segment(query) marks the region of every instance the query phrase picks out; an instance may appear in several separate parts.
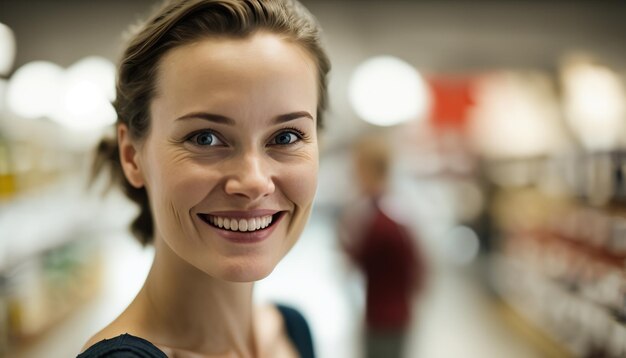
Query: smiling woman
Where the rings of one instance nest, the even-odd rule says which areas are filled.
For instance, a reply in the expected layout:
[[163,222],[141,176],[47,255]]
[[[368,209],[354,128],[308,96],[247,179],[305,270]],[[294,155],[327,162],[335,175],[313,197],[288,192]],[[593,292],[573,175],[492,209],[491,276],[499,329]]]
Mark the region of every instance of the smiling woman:
[[131,39],[118,68],[117,98],[115,104],[118,117],[116,142],[102,142],[96,164],[96,173],[107,165],[127,194],[142,210],[131,228],[142,243],[156,246],[154,263],[142,289],[123,314],[88,341],[79,357],[154,356],[239,356],[244,357],[313,356],[312,340],[305,319],[295,310],[282,306],[252,307],[253,282],[266,277],[297,241],[308,219],[317,185],[318,157],[317,133],[325,106],[326,78],[330,65],[319,41],[319,29],[311,15],[297,2],[289,0],[168,1]]

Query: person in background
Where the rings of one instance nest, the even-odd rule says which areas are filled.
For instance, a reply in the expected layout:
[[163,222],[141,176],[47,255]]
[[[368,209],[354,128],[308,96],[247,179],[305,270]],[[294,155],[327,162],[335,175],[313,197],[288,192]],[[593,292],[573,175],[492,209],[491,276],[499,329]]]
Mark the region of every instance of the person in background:
[[143,288],[122,314],[88,341],[79,357],[314,357],[313,342],[307,322],[296,309],[279,305],[253,306],[253,283],[269,275],[298,239],[309,216],[317,184],[318,160],[318,134],[326,101],[326,77],[331,65],[320,43],[320,30],[314,18],[295,0],[180,0],[167,2],[132,35],[119,64],[115,106],[118,117],[115,140],[101,143],[94,171],[109,167],[114,180],[141,209],[131,229],[141,243],[155,245],[155,258]]
[[352,261],[364,274],[366,285],[366,306],[365,349],[366,357],[387,358],[402,357],[408,331],[412,322],[415,299],[423,288],[426,274],[424,261],[417,243],[404,225],[394,218],[393,210],[389,210],[388,186],[392,161],[392,153],[390,147],[382,135],[367,135],[356,141],[353,150],[353,160],[357,185],[362,197],[355,203],[345,207],[341,216],[339,237],[343,248]]

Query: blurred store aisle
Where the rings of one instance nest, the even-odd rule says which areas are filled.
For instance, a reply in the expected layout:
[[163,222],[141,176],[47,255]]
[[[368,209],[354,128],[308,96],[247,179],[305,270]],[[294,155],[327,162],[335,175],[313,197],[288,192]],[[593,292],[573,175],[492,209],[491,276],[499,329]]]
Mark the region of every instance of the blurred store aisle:
[[[278,301],[296,306],[308,317],[314,334],[318,356],[324,358],[359,358],[362,299],[359,279],[350,269],[335,243],[332,214],[318,211],[314,215],[301,240],[270,277],[258,283],[257,297],[258,301]],[[491,305],[487,296],[478,285],[471,268],[461,269],[439,265],[434,272],[428,294],[424,297],[411,339],[409,357],[443,358],[448,357],[534,357],[541,356],[506,326]],[[103,292],[98,298],[83,307],[39,341],[19,353],[15,358],[56,357],[73,357],[90,335],[118,314],[138,290],[147,272],[152,256],[151,250],[143,250],[128,237],[118,234],[104,239],[106,271]]]
[[137,293],[146,276],[154,253],[149,249],[143,250],[127,233],[110,233],[98,239],[102,247],[103,258],[105,263],[101,291],[97,297],[75,311],[65,320],[44,335],[34,343],[23,348],[17,352],[16,358],[65,357],[75,357],[88,338],[107,324],[122,311]]
[[452,267],[439,267],[432,279],[433,284],[420,309],[420,317],[415,321],[416,327],[414,331],[409,357],[441,358],[456,357],[476,357],[492,358],[502,357],[517,358],[540,357],[544,356],[534,347],[529,346],[527,341],[521,337],[506,324],[495,302],[480,285],[473,267],[458,268]]

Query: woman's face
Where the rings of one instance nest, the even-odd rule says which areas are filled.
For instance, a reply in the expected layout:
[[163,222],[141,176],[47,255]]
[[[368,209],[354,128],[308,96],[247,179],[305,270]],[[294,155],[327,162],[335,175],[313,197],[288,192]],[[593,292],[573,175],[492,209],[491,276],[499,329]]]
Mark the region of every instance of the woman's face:
[[230,281],[254,281],[267,276],[300,236],[311,209],[317,183],[318,149],[316,128],[317,88],[317,68],[311,56],[299,46],[273,34],[259,33],[244,39],[210,38],[171,50],[161,60],[156,83],[157,93],[151,105],[151,128],[146,139],[137,149],[137,166],[149,196],[156,227],[155,240],[160,240],[180,258],[211,276]]

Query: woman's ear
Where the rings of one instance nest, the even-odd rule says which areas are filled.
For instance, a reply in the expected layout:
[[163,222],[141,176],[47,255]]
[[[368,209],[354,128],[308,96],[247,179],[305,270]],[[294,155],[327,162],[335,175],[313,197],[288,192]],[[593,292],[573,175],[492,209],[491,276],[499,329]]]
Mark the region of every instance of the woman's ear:
[[130,137],[127,125],[123,124],[119,124],[117,127],[118,145],[119,146],[120,162],[125,176],[132,186],[139,189],[145,185],[143,173],[139,157],[139,153]]

